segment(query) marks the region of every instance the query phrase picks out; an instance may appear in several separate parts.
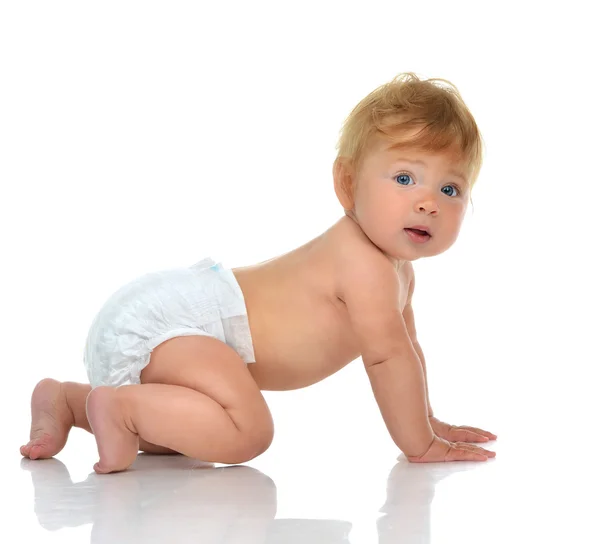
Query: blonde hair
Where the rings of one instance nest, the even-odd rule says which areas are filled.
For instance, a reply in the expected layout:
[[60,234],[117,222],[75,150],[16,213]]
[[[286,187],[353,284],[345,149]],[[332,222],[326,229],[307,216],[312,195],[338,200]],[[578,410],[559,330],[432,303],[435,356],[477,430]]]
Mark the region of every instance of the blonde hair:
[[[351,112],[344,122],[336,148],[338,152],[336,161],[341,158],[348,159],[351,167],[358,169],[370,147],[378,137],[384,137],[393,142],[394,146],[432,151],[452,150],[456,152],[467,167],[469,185],[474,186],[481,170],[484,143],[474,118],[464,102],[457,88],[447,80],[437,78],[422,80],[411,71],[398,75],[366,96]],[[414,129],[420,129],[416,134]]]

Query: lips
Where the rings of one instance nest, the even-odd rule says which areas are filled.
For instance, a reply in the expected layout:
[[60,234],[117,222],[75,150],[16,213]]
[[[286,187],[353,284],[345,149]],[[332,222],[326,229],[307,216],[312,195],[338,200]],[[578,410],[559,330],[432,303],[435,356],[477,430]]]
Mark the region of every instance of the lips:
[[429,240],[431,236],[426,226],[419,226],[417,227],[405,228],[404,230],[412,241],[418,243],[423,243]]
[[432,236],[428,227],[424,225],[413,225],[415,226],[405,229],[406,230],[410,230],[414,231],[419,234],[426,234],[430,236]]

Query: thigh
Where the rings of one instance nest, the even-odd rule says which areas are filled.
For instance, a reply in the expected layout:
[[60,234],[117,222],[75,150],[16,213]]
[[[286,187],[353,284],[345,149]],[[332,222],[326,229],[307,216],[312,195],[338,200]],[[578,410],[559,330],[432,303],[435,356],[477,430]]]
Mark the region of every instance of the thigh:
[[273,422],[270,412],[262,394],[244,362],[234,349],[218,339],[207,336],[185,336],[171,339],[157,346],[152,352],[150,361],[141,374],[141,383],[158,383],[182,386],[196,390],[210,397],[222,406],[241,430],[245,427],[260,428],[265,432],[273,433]]
[[141,438],[139,438],[139,449],[144,452],[157,455],[170,455],[177,454],[180,453],[168,448],[147,442]]

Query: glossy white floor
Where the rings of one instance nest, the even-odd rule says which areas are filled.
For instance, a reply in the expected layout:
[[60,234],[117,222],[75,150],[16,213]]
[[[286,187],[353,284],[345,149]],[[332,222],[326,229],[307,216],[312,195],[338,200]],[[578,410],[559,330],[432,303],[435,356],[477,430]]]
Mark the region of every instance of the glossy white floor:
[[[582,412],[582,396],[556,396],[562,376],[549,377],[543,384],[526,375],[519,384],[510,377],[495,383],[489,395],[475,395],[481,406],[463,410],[457,396],[432,383],[432,389],[440,389],[436,404],[440,418],[483,427],[499,435],[498,440],[488,446],[499,454],[496,459],[483,463],[416,465],[407,463],[387,436],[358,360],[337,375],[307,390],[287,393],[267,393],[277,425],[277,436],[269,452],[242,467],[209,466],[178,456],[140,456],[132,468],[124,473],[100,476],[90,470],[97,457],[93,436],[74,429],[66,448],[55,459],[40,461],[21,460],[17,449],[28,435],[25,388],[16,392],[20,397],[14,419],[5,423],[6,439],[2,452],[4,518],[0,538],[28,542],[91,542],[98,544],[122,542],[285,543],[369,543],[524,542],[565,539],[583,542],[597,541],[597,467],[598,437],[592,432],[593,416]],[[466,389],[476,384],[461,379],[454,383]]]

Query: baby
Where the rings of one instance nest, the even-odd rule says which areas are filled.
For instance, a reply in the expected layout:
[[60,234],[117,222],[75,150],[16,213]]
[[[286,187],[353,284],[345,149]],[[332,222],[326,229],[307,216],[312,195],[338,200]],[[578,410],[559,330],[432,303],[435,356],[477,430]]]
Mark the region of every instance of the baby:
[[414,73],[405,73],[373,91],[354,108],[342,127],[333,168],[334,190],[346,214],[317,238],[286,254],[255,265],[228,269],[207,257],[191,267],[146,274],[128,284],[111,296],[94,320],[87,339],[84,358],[90,385],[44,379],[33,389],[30,441],[20,449],[22,455],[34,459],[53,457],[63,448],[73,425],[94,433],[100,457],[93,469],[98,473],[122,471],[132,464],[140,450],[153,453],[179,453],[208,462],[239,465],[265,452],[273,440],[274,424],[261,390],[291,390],[317,383],[361,356],[376,400],[392,439],[410,462],[485,461],[496,454],[471,443],[496,439],[496,435],[474,427],[448,425],[434,417],[429,401],[424,356],[417,339],[411,302],[415,284],[412,261],[444,253],[456,241],[482,161],[482,140],[475,121],[455,86],[442,79],[421,80]]

